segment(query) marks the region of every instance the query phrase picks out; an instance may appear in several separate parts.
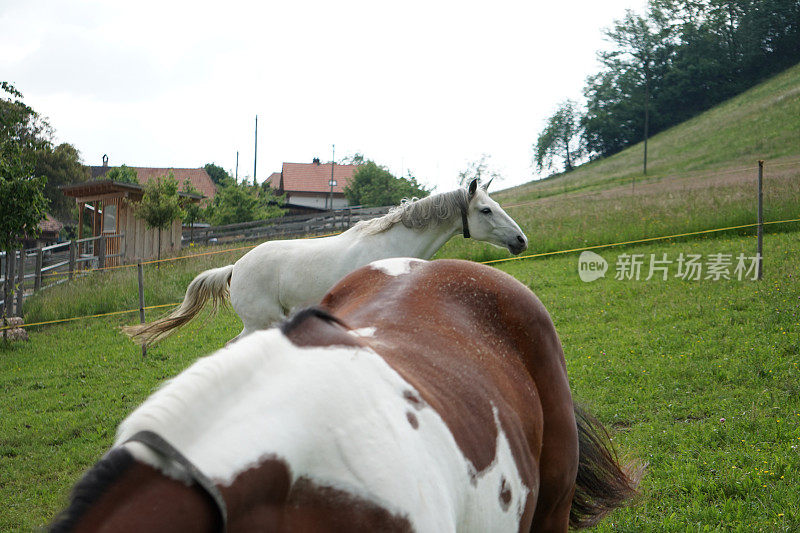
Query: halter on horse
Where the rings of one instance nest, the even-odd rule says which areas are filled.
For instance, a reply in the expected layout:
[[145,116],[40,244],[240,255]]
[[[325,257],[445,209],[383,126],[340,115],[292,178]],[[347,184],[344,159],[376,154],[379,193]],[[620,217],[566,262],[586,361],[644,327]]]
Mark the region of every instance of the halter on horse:
[[318,303],[327,290],[348,273],[375,260],[398,256],[428,259],[453,236],[459,233],[477,240],[489,242],[517,254],[527,249],[527,240],[519,227],[486,192],[489,184],[479,187],[476,179],[466,189],[460,189],[405,203],[381,218],[362,222],[340,235],[317,239],[282,240],[263,243],[246,254],[234,264],[202,272],[189,284],[183,303],[169,315],[151,323],[126,327],[125,331],[141,343],[153,343],[190,321],[203,307],[210,298],[215,305],[225,300],[230,289],[231,304],[244,323],[238,338],[268,327],[287,316],[291,310]]
[[[573,406],[560,342],[544,305],[524,286],[499,270],[469,262],[390,259],[376,262],[347,276],[326,295],[320,307],[299,312],[280,328],[257,332],[199,361],[155,393],[120,425],[113,450],[92,469],[54,529],[72,531],[122,531],[214,531],[225,523],[228,531],[558,531],[591,525],[634,494],[637,475],[620,466],[600,424]],[[166,447],[129,439],[148,430],[170,444]],[[202,478],[213,480],[213,489],[204,488]],[[222,503],[214,503],[217,490]]]

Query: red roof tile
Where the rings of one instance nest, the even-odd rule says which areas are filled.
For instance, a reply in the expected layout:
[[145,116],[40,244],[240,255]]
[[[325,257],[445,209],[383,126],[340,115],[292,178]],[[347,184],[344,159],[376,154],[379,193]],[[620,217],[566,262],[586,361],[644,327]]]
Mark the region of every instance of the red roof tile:
[[[331,164],[301,163],[283,163],[281,177],[282,189],[287,192],[330,192]],[[333,192],[343,194],[345,186],[349,183],[359,165],[345,165],[335,164],[332,176],[337,183],[333,188]],[[272,180],[276,173],[267,178]]]
[[52,232],[56,233],[60,232],[63,227],[63,223],[59,222],[48,213],[47,212],[44,219],[39,222],[38,226],[41,231],[46,232]]
[[[203,195],[208,198],[204,202],[210,201],[216,194],[216,186],[204,168],[161,168],[139,167],[129,167],[135,169],[140,184],[144,185],[151,179],[161,176],[167,176],[171,170],[179,184],[179,189],[183,189],[183,182],[188,178],[193,186]],[[92,168],[92,178],[99,179],[112,167],[98,167],[96,166]]]

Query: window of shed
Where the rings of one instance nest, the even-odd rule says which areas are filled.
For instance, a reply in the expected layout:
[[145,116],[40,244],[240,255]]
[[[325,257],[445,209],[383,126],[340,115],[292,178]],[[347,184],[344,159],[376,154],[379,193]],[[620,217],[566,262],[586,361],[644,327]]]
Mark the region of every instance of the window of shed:
[[103,233],[116,233],[116,228],[117,208],[116,204],[105,204],[103,211]]

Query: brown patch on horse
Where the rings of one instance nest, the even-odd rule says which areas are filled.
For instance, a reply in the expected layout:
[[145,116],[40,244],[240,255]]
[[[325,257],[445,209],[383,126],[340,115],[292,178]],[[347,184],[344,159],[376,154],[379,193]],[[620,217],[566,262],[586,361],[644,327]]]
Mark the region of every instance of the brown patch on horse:
[[320,531],[377,531],[395,533],[406,533],[414,531],[407,517],[395,514],[378,504],[342,490],[318,484],[309,478],[301,477],[294,484],[290,492],[287,512],[292,525],[286,530],[315,532]]
[[507,481],[504,476],[501,480],[501,483],[499,497],[501,507],[504,511],[508,511],[512,498],[512,491]]
[[409,411],[406,414],[408,420],[410,424],[414,429],[418,429],[419,425],[419,421],[417,417],[413,412]]
[[411,404],[416,410],[422,410],[425,406],[425,402],[421,399],[417,393],[411,390],[407,390],[403,392],[403,398]]
[[[203,532],[218,531],[221,525],[216,505],[204,489],[194,483],[189,485],[166,476],[151,466],[135,461],[127,450],[119,449],[113,451],[95,466],[76,487],[69,507],[51,527],[51,531],[112,531],[122,533],[140,531],[155,532],[190,531]],[[113,456],[113,462],[124,456],[128,457],[128,466],[110,476],[108,471],[98,472],[108,469],[108,459]],[[101,485],[96,485],[98,477],[103,479]],[[88,500],[80,501],[88,495],[92,495]]]
[[413,531],[406,517],[396,515],[376,503],[339,489],[320,484],[307,477],[301,476],[293,482],[290,466],[284,461],[274,456],[263,457],[259,464],[237,475],[230,485],[221,489],[228,504],[230,520],[228,531],[234,533],[238,531],[285,532],[369,531],[405,532]]

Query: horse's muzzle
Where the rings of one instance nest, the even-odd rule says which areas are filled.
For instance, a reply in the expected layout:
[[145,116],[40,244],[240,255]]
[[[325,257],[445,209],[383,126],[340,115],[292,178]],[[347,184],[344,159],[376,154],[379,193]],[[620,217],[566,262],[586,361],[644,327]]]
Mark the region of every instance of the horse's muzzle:
[[519,234],[516,238],[516,241],[508,244],[507,246],[509,250],[513,255],[517,255],[526,250],[528,246],[528,242],[524,235]]

